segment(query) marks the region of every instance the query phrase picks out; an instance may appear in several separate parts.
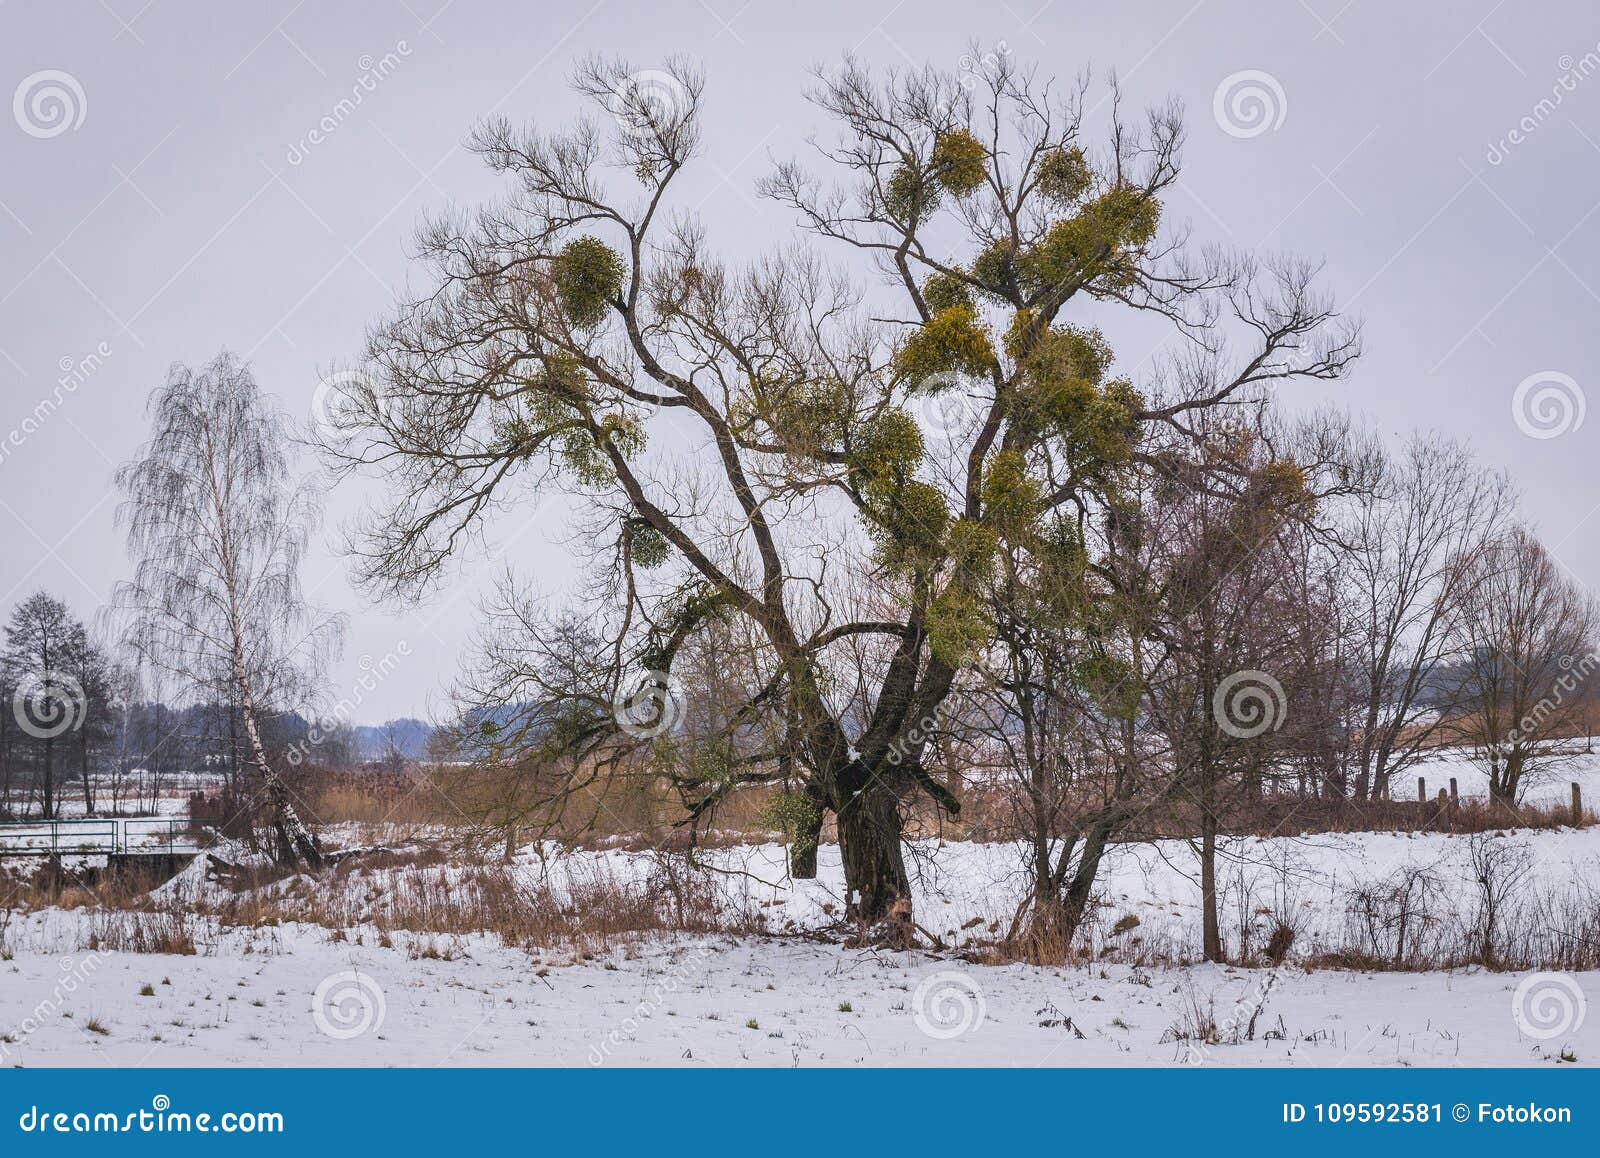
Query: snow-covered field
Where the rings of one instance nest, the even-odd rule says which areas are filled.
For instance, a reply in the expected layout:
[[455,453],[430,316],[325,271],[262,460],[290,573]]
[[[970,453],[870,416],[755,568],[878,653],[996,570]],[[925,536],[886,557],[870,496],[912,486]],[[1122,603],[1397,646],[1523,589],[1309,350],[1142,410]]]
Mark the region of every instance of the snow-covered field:
[[[455,961],[413,960],[405,952],[333,943],[321,932],[290,927],[274,933],[271,953],[245,939],[220,945],[217,955],[181,958],[108,954],[34,1031],[6,1048],[6,1062],[27,1065],[580,1065],[694,1064],[843,1065],[1552,1065],[1563,1048],[1588,1065],[1600,1054],[1600,1018],[1554,1040],[1540,1042],[1520,1033],[1511,1012],[1518,976],[1491,973],[1370,975],[1289,969],[1278,975],[1258,1020],[1255,1041],[1194,1047],[1164,1039],[1199,1003],[1225,1027],[1244,1024],[1268,981],[1267,972],[1206,966],[1183,969],[980,967],[918,953],[888,954],[794,941],[685,939],[537,974],[525,954],[479,941]],[[21,952],[1,973],[0,1020],[17,1025],[88,960]],[[319,1019],[313,994],[331,978]],[[1577,978],[1591,992],[1600,984],[1600,972]]]
[[[1535,770],[1526,778],[1520,793],[1521,803],[1545,806],[1569,804],[1571,784],[1579,783],[1586,809],[1600,808],[1600,751],[1590,754],[1581,754]],[[1458,791],[1463,798],[1488,798],[1487,776],[1481,765],[1472,759],[1470,750],[1458,748],[1435,748],[1427,760],[1395,777],[1391,790],[1395,799],[1412,799],[1418,775],[1424,778],[1430,797],[1447,788],[1451,777],[1457,778]]]
[[[777,845],[722,850],[710,857],[725,903],[762,916],[776,936],[625,939],[591,959],[504,946],[493,936],[377,935],[369,915],[381,914],[404,874],[459,875],[461,868],[386,869],[340,879],[360,896],[365,915],[343,932],[303,924],[208,930],[193,957],[87,951],[91,912],[52,910],[13,917],[3,939],[12,957],[0,966],[0,1053],[7,1064],[221,1065],[649,1064],[934,1065],[1447,1065],[1594,1064],[1600,1057],[1600,1014],[1583,1017],[1586,993],[1600,993],[1600,972],[1539,980],[1518,996],[1525,975],[1482,971],[1379,973],[1304,968],[1304,952],[1337,944],[1355,891],[1408,867],[1427,869],[1440,886],[1436,918],[1468,920],[1474,904],[1469,836],[1364,834],[1228,841],[1223,855],[1224,925],[1231,948],[1246,925],[1258,946],[1267,921],[1289,916],[1297,928],[1296,957],[1280,970],[1171,965],[983,966],[962,958],[960,942],[1010,918],[1023,885],[1016,848],[992,843],[912,847],[919,922],[950,945],[944,953],[858,950],[815,936],[843,910],[837,848],[825,847],[818,881],[789,882]],[[1182,841],[1114,848],[1105,867],[1100,925],[1131,924],[1119,937],[1144,942],[1157,958],[1193,959],[1199,935],[1193,853]],[[1600,877],[1600,829],[1511,832],[1493,837],[1523,866],[1522,891],[1586,889]],[[596,850],[545,862],[526,849],[514,869],[525,878],[646,880],[655,863],[648,854]],[[1216,1022],[1218,1044],[1190,1046],[1180,1036],[1202,1019]],[[199,866],[164,889],[169,897],[206,886]]]

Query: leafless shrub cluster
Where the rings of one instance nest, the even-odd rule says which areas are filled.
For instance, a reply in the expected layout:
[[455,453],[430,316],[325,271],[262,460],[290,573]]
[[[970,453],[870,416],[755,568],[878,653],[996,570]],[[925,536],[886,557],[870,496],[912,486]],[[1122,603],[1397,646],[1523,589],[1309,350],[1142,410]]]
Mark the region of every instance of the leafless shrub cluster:
[[105,908],[93,910],[83,935],[83,946],[86,950],[146,954],[192,955],[215,952],[216,930],[202,915],[181,903],[166,903],[132,908]]

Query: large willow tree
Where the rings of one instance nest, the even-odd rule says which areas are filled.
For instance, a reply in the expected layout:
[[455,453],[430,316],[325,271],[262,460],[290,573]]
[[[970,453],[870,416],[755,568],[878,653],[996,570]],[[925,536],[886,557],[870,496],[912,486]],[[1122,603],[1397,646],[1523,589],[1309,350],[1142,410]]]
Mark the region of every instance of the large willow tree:
[[[1048,556],[1064,575],[1087,572],[1098,517],[1139,464],[1151,425],[1181,434],[1190,416],[1291,378],[1336,378],[1356,352],[1355,334],[1312,289],[1308,265],[1189,254],[1185,235],[1161,228],[1162,195],[1177,179],[1182,127],[1175,107],[1129,122],[1113,85],[1092,140],[1083,84],[1059,94],[1002,56],[974,87],[931,69],[876,78],[852,59],[820,81],[813,100],[838,126],[816,174],[799,162],[781,165],[761,189],[815,238],[738,269],[720,261],[678,180],[701,146],[702,77],[678,62],[645,86],[621,63],[590,62],[574,81],[601,114],[555,134],[490,121],[475,132],[474,147],[513,187],[503,203],[429,223],[419,239],[432,287],[369,334],[366,378],[352,386],[331,448],[347,469],[377,468],[392,489],[358,536],[366,577],[382,594],[416,594],[436,582],[489,514],[552,486],[574,497],[592,557],[591,587],[562,605],[510,595],[464,688],[485,756],[529,767],[530,798],[549,805],[633,766],[669,770],[692,832],[740,785],[778,782],[803,875],[825,813],[835,818],[852,915],[895,939],[912,928],[902,835],[909,812],[923,802],[955,812],[959,802],[922,768],[923,748],[964,665],[991,643],[996,567],[1019,550]],[[1089,306],[1147,312],[1170,326],[1169,352],[1137,383],[1083,314]],[[678,703],[688,666],[719,676]]]

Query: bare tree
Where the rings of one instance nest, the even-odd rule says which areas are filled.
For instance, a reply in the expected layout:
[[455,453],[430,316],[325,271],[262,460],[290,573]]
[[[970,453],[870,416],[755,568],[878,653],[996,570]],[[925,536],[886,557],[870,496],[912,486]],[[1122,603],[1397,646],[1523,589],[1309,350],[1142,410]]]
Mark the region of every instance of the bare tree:
[[1168,659],[1150,681],[1148,708],[1152,725],[1167,741],[1175,790],[1196,810],[1204,957],[1215,962],[1224,959],[1218,910],[1217,849],[1231,807],[1247,794],[1257,795],[1283,747],[1280,732],[1289,715],[1290,670],[1301,657],[1293,610],[1300,594],[1285,582],[1285,528],[1306,516],[1313,501],[1299,465],[1264,454],[1255,435],[1224,424],[1209,431],[1195,453],[1171,457],[1167,492],[1121,533],[1149,540]]
[[262,733],[263,715],[303,703],[320,681],[326,659],[340,637],[341,621],[320,614],[301,596],[300,561],[318,510],[318,495],[308,480],[294,480],[284,442],[288,424],[261,393],[245,365],[224,352],[198,373],[178,363],[151,398],[152,436],[138,457],[118,470],[117,481],[127,498],[119,512],[135,567],[134,578],[118,587],[115,604],[123,616],[123,641],[141,661],[172,676],[197,699],[206,699],[226,672],[227,700],[236,706],[253,762],[270,801],[280,857],[321,866],[319,843],[294,810],[287,788],[270,761]]
[[1398,456],[1390,455],[1370,434],[1353,436],[1350,458],[1362,481],[1334,517],[1336,542],[1332,555],[1340,584],[1353,695],[1352,750],[1355,798],[1386,797],[1390,780],[1425,758],[1443,720],[1453,714],[1452,685],[1438,678],[1461,640],[1448,627],[1483,571],[1477,563],[1513,514],[1514,498],[1507,478],[1478,464],[1467,448],[1436,436],[1413,435]]
[[40,795],[42,817],[54,817],[58,806],[57,783],[57,749],[66,745],[66,733],[82,727],[84,714],[84,691],[69,671],[72,649],[84,630],[64,603],[41,590],[23,601],[15,609],[5,629],[5,650],[0,659],[7,671],[12,695],[4,710],[12,713],[23,736],[17,738],[23,749],[37,753],[37,785]]
[[79,773],[86,816],[94,814],[97,805],[93,786],[96,765],[112,743],[117,727],[117,674],[108,656],[86,626],[78,624],[70,636],[63,656],[62,669],[82,692],[82,717],[75,735]]
[[1452,617],[1451,635],[1464,658],[1455,728],[1474,745],[1488,775],[1491,802],[1514,807],[1525,784],[1534,774],[1582,751],[1572,740],[1582,717],[1581,686],[1599,666],[1600,609],[1591,595],[1566,573],[1528,529],[1518,526],[1501,535],[1473,558],[1465,596]]

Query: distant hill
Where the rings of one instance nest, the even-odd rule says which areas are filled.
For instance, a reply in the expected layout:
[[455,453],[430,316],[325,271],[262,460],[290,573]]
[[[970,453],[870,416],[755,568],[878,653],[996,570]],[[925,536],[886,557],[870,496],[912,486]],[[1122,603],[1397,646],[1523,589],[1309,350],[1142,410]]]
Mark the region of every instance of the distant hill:
[[434,728],[424,721],[413,718],[400,718],[388,721],[381,725],[359,725],[354,728],[360,760],[378,760],[386,754],[391,737],[406,757],[416,759],[426,755],[428,744]]

